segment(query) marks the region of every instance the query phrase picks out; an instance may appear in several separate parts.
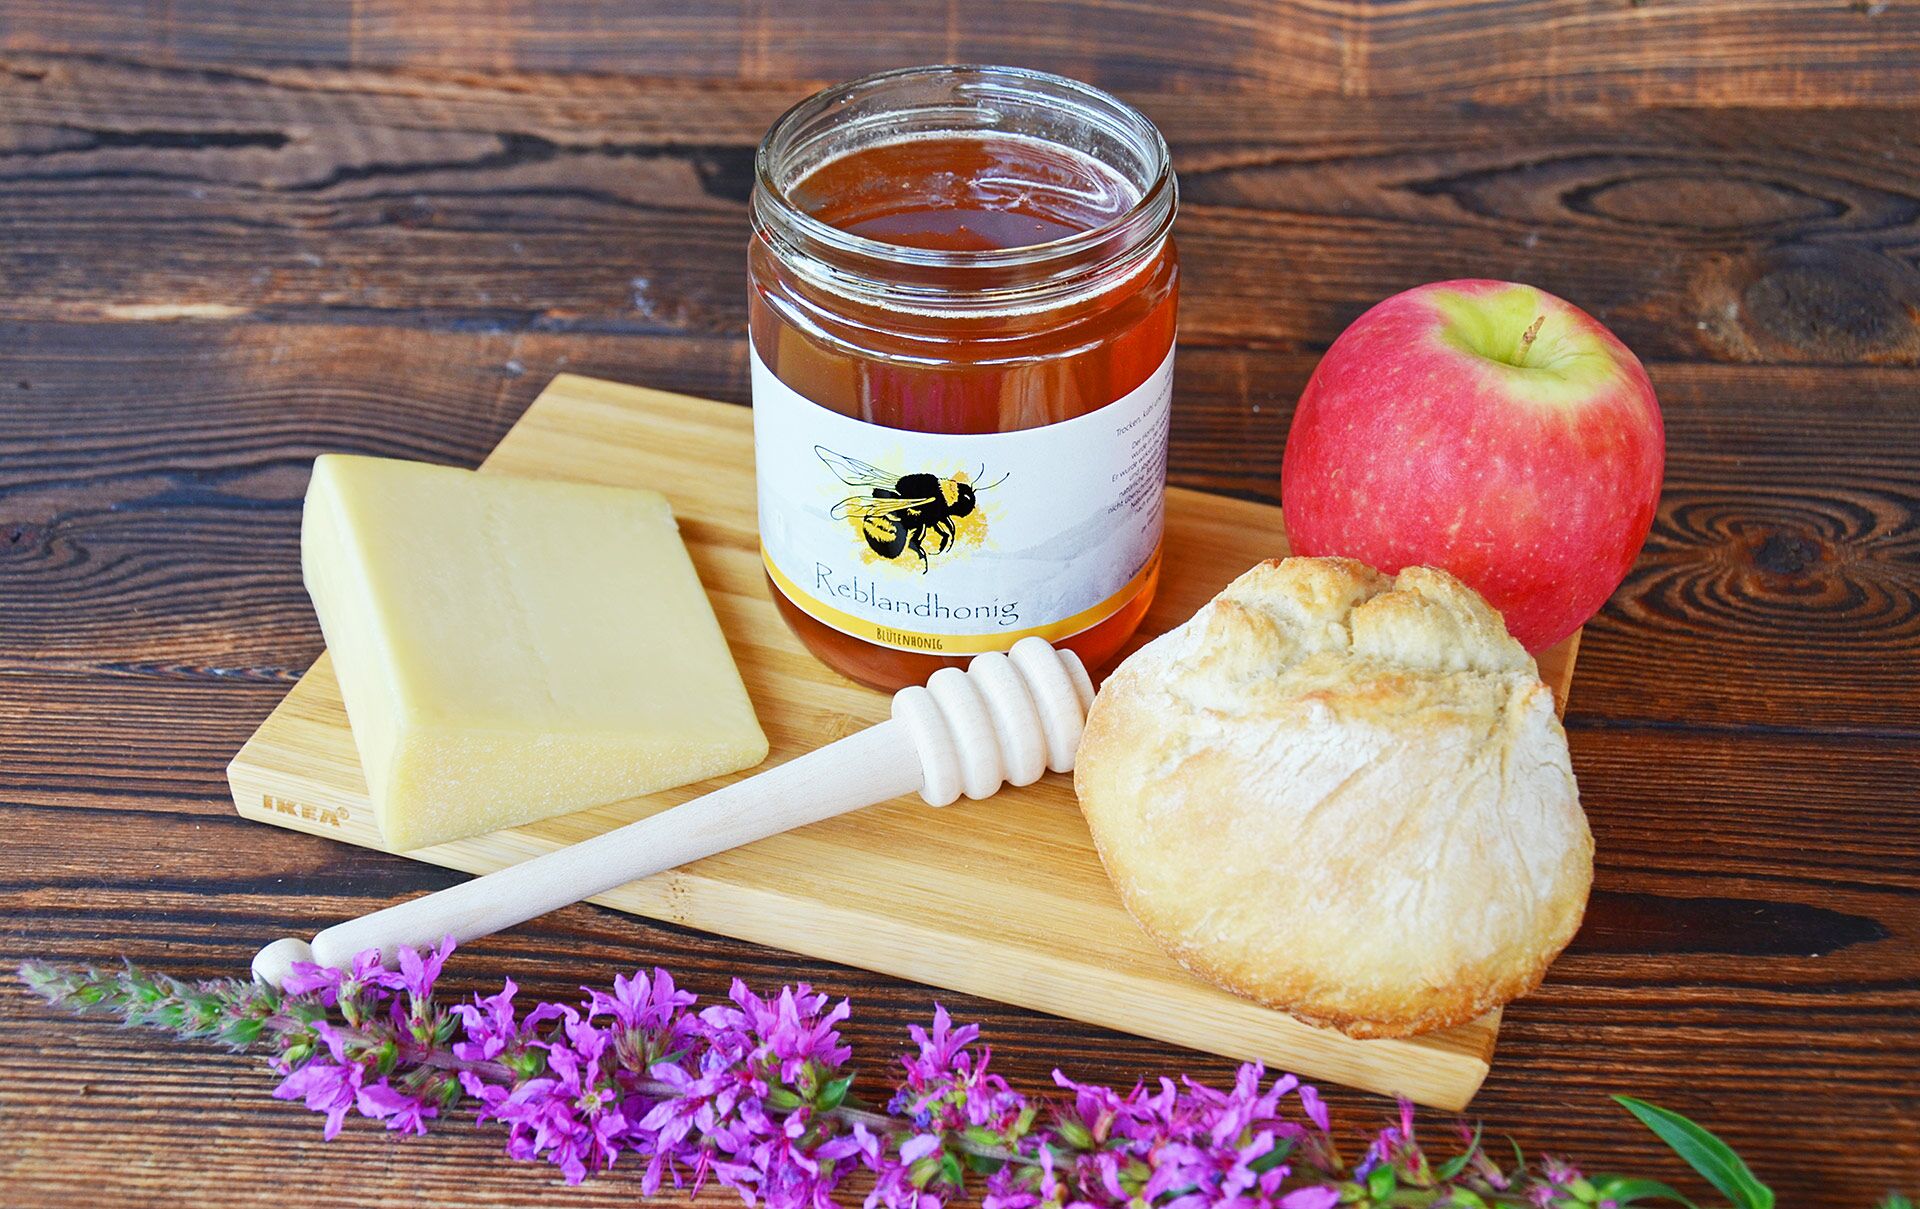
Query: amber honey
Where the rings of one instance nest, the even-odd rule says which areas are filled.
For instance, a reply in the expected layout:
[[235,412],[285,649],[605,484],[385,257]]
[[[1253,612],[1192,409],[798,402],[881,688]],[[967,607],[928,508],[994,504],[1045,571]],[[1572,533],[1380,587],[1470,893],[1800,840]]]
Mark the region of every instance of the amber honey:
[[1079,653],[1092,668],[1108,663],[1136,628],[1154,593],[1178,271],[1172,239],[1173,184],[1164,145],[1145,119],[1106,95],[1057,77],[993,68],[929,68],[880,76],[822,94],[783,118],[762,148],[750,261],[750,308],[763,539],[774,597],[785,619],[814,653],[843,673],[881,688],[923,682],[932,671],[1036,632]]

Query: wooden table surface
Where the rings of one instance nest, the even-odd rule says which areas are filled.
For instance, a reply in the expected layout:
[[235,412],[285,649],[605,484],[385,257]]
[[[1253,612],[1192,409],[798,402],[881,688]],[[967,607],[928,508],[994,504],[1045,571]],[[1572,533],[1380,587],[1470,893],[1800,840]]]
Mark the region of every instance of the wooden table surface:
[[[222,766],[322,646],[297,570],[298,507],[312,456],[333,449],[472,464],[561,369],[745,401],[743,259],[751,151],[773,115],[822,83],[908,61],[999,60],[1057,69],[1118,89],[1162,124],[1182,175],[1183,329],[1171,469],[1179,483],[1273,500],[1291,405],[1321,351],[1366,305],[1406,285],[1455,275],[1523,278],[1587,306],[1647,360],[1670,426],[1667,493],[1637,570],[1587,631],[1567,727],[1599,854],[1588,922],[1541,992],[1512,1006],[1478,1112],[1491,1130],[1598,1165],[1685,1177],[1605,1096],[1633,1091],[1719,1129],[1794,1206],[1863,1206],[1896,1184],[1920,1191],[1920,167],[1920,7],[1906,1],[1292,0],[690,3],[0,0],[0,960],[130,958],[188,976],[239,974],[257,944],[454,881],[454,875],[238,820]],[[565,1192],[546,1170],[507,1164],[492,1131],[396,1141],[364,1124],[323,1146],[314,1117],[274,1100],[257,1062],[44,1014],[10,979],[0,982],[0,1201],[8,1205],[182,1204],[631,1205],[627,1178]],[[932,996],[929,989],[582,906],[468,949],[446,978],[461,993],[505,972],[542,994],[658,962],[703,992],[803,978],[851,998],[871,1088]],[[1038,1092],[1053,1065],[1115,1082],[1178,1069],[1220,1079],[1225,1062],[980,1001],[949,1001],[983,1023],[1017,1085]],[[1363,1123],[1383,1102],[1334,1090],[1335,1109]]]

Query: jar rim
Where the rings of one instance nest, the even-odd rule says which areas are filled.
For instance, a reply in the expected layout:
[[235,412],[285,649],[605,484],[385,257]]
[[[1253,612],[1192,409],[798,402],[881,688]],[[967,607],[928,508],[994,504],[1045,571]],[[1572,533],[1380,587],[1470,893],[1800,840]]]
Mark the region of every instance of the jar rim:
[[[1153,242],[1170,228],[1177,200],[1177,184],[1165,138],[1146,116],[1108,92],[1072,78],[1035,69],[985,64],[932,64],[878,72],[823,89],[793,105],[774,122],[756,151],[753,215],[757,226],[782,226],[808,244],[848,257],[932,269],[1014,269],[1076,259],[1118,243],[1121,257]],[[1074,104],[1140,150],[1152,173],[1146,180],[1127,179],[1138,195],[1126,210],[1097,225],[1049,240],[1003,248],[951,250],[901,244],[852,233],[814,216],[788,197],[788,188],[802,177],[783,185],[777,175],[775,159],[810,121],[875,90],[943,76],[966,77],[1019,90],[1025,99]],[[1119,166],[1103,162],[1104,167],[1125,173]]]

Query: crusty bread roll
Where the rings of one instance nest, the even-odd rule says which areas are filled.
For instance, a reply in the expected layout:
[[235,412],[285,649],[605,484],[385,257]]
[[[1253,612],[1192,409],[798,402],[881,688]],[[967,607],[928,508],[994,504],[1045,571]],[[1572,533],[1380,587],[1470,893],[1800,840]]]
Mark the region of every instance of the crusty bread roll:
[[1121,664],[1098,692],[1076,760],[1075,788],[1105,865],[1132,915],[1186,968],[1221,987],[1357,1037],[1406,1036],[1459,1024],[1531,990],[1580,925],[1592,877],[1592,842],[1550,693],[1531,659],[1478,594],[1441,570],[1412,567],[1391,578],[1349,559],[1297,558],[1263,563],[1242,575],[1184,626],[1158,638]]

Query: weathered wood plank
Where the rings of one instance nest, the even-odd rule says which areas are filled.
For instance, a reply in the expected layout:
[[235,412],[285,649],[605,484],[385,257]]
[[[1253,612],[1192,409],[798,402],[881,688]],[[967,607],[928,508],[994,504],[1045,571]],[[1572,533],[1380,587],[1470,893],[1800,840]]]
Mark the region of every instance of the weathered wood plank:
[[[761,84],[719,94],[707,84],[543,75],[480,78],[304,68],[212,73],[16,55],[0,79],[0,201],[15,237],[0,246],[0,317],[73,320],[276,317],[352,310],[375,319],[569,330],[741,332],[751,153],[766,124],[805,87]],[[1197,97],[1158,93],[1135,97],[1167,129],[1182,176],[1183,338],[1190,344],[1319,350],[1372,301],[1418,282],[1466,275],[1525,279],[1570,297],[1610,324],[1648,360],[1920,364],[1920,274],[1908,252],[1920,234],[1920,116],[1914,111],[1787,112],[1644,109],[1553,115],[1522,107]]]
[[1269,95],[1444,97],[1554,103],[1601,101],[1809,106],[1869,98],[1913,102],[1912,53],[1920,22],[1910,5],[1819,0],[1608,3],[1598,0],[1432,0],[1394,4],[1378,0],[1209,0],[1161,7],[1120,0],[1069,0],[1046,4],[985,0],[959,6],[937,0],[844,0],[833,4],[770,5],[734,0],[607,5],[588,0],[421,3],[404,0],[303,0],[267,6],[212,0],[187,5],[81,0],[13,0],[0,7],[0,50],[54,51],[213,64],[289,63],[495,71],[562,70],[731,79],[842,79],[912,62],[1012,62],[1058,71],[1113,88],[1166,88],[1198,93],[1232,89]]
[[[554,372],[566,369],[742,400],[740,244],[750,149],[776,112],[818,83],[901,62],[974,57],[1050,66],[1127,92],[1169,132],[1186,188],[1184,337],[1172,469],[1186,484],[1273,499],[1287,417],[1319,351],[1370,301],[1417,281],[1464,274],[1528,278],[1588,305],[1648,357],[1668,412],[1669,493],[1642,564],[1588,632],[1568,724],[1601,855],[1590,919],[1545,989],[1508,1012],[1499,1061],[1476,1107],[1493,1132],[1684,1182],[1680,1168],[1603,1097],[1633,1090],[1695,1113],[1728,1136],[1792,1205],[1859,1206],[1920,1178],[1918,832],[1911,801],[1920,777],[1920,464],[1920,174],[1920,10],[1905,4],[1818,2],[1221,0],[1153,9],[1124,0],[839,5],[327,2],[0,0],[0,821],[0,958],[133,956],[188,975],[237,971],[258,942],[451,880],[437,871],[243,823],[229,815],[220,767],[320,645],[295,569],[298,497],[313,453],[343,448],[472,464]],[[363,1127],[329,1147],[249,1062],[42,1016],[16,991],[0,993],[0,1184],[24,1205],[284,1203],[288,1177],[314,1203],[524,1204],[556,1195],[557,1181],[501,1161],[491,1133],[395,1141]],[[801,976],[855,997],[869,1095],[927,989],[578,907],[476,946],[449,971],[455,993],[507,971],[541,995],[656,959],[711,995],[735,972],[763,985]],[[1041,1092],[1053,1065],[1112,1082],[1182,1069],[1219,1079],[1218,1060],[962,999],[1018,1085]],[[579,1205],[633,1203],[630,1181],[565,1193]],[[1355,1125],[1380,1103],[1335,1092]]]

